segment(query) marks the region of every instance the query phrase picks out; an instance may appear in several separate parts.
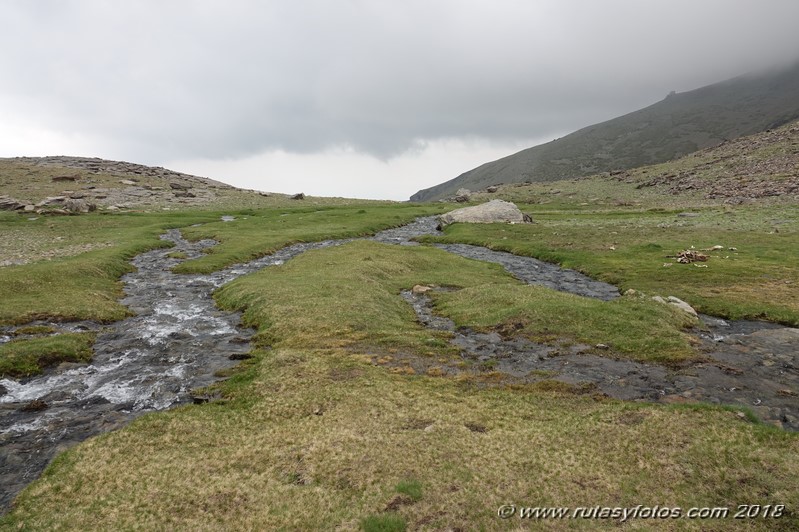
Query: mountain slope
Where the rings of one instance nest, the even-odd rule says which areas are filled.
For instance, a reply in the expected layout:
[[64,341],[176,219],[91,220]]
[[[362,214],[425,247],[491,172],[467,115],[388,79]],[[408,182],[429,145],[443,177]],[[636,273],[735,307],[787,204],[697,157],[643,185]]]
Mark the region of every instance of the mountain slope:
[[553,181],[663,162],[732,139],[782,125],[799,117],[799,62],[791,67],[777,71],[742,76],[684,93],[671,93],[663,100],[648,107],[611,120],[584,128],[564,137],[482,165],[451,180],[418,192],[411,197],[411,201],[431,201],[451,195],[459,188],[478,190],[493,184]]

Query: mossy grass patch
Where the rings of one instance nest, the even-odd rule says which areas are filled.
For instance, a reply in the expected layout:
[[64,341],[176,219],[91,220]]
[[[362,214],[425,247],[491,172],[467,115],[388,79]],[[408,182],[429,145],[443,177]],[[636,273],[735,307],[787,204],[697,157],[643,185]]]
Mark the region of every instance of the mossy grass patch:
[[65,333],[52,336],[36,338],[15,339],[0,345],[0,377],[25,377],[40,373],[44,367],[62,362],[88,362],[93,354],[92,347],[95,337],[95,333]]

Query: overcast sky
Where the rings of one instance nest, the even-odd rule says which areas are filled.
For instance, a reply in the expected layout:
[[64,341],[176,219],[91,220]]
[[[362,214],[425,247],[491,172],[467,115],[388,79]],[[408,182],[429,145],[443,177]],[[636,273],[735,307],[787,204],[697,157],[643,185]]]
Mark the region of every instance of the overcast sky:
[[260,190],[315,195],[405,199],[417,190],[438,184],[478,165],[661,100],[670,90],[685,91],[771,65],[799,59],[799,0],[391,0],[0,0],[0,157],[59,155],[94,156],[162,166]]

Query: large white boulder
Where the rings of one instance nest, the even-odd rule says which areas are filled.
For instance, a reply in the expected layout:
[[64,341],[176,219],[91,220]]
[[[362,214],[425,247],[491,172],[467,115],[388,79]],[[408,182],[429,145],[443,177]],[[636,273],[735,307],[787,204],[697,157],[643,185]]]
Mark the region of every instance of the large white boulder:
[[516,205],[510,202],[497,199],[478,205],[454,210],[440,216],[441,225],[446,225],[457,222],[464,223],[524,223],[530,221],[529,217],[522,213]]

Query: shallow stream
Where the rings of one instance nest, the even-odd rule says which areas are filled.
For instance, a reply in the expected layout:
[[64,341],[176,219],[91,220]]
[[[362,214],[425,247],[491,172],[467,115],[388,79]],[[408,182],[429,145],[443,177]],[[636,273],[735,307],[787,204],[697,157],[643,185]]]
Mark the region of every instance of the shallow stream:
[[[219,380],[215,374],[238,363],[250,349],[249,340],[254,331],[240,328],[240,314],[218,310],[211,297],[214,290],[239,276],[282,263],[306,251],[346,243],[352,239],[293,245],[260,259],[206,275],[175,275],[170,269],[181,261],[168,255],[178,250],[190,258],[199,257],[214,241],[187,242],[176,229],[161,236],[176,246],[143,253],[132,261],[137,271],[123,277],[125,298],[121,301],[137,315],[108,326],[90,322],[48,324],[69,331],[93,330],[98,332],[91,364],[64,364],[46,371],[44,375],[22,380],[0,379],[0,511],[7,509],[14,496],[41,473],[45,466],[59,452],[95,434],[119,428],[140,414],[205,399],[195,390]],[[663,401],[703,401],[750,406],[761,418],[790,429],[799,430],[799,398],[790,394],[799,389],[799,330],[756,322],[727,322],[707,317],[708,330],[697,334],[709,362],[671,371],[661,366],[609,359],[584,352],[593,346],[574,346],[567,354],[518,338],[503,338],[498,334],[456,329],[450,320],[433,314],[428,297],[403,294],[413,306],[421,324],[453,332],[453,342],[461,349],[463,358],[480,362],[494,361],[498,370],[520,379],[543,374],[576,385],[590,384],[611,397],[632,400]],[[459,244],[436,246],[465,257],[499,263],[520,280],[607,301],[619,295],[615,287],[538,260]],[[435,217],[426,217],[402,227],[381,232],[371,239],[388,244],[419,245],[410,240],[422,234],[437,234]],[[9,339],[8,328],[0,331],[0,341]]]

